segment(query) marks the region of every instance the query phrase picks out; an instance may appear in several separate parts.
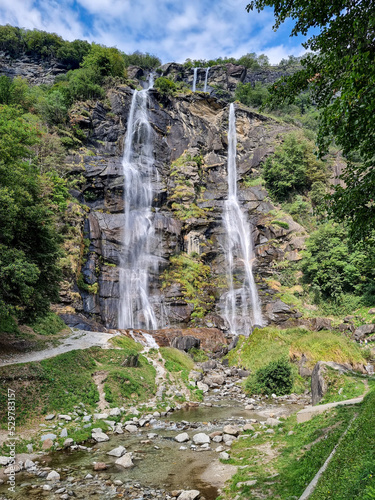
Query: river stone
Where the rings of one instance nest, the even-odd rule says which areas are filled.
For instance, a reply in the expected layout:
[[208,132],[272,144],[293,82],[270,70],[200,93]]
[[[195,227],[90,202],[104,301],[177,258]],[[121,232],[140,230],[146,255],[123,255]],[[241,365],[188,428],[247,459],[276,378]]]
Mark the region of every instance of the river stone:
[[106,463],[102,462],[95,462],[93,468],[95,471],[99,471],[106,470],[108,467]]
[[197,384],[198,389],[203,391],[204,393],[208,392],[209,388],[208,385],[200,381],[198,381]]
[[119,465],[125,468],[129,468],[134,466],[134,464],[132,460],[132,454],[130,453],[125,453],[122,457],[118,458],[115,462],[115,464]]
[[50,491],[52,490],[52,486],[48,485],[43,485],[42,488],[42,490],[46,491]]
[[45,419],[46,420],[51,420],[55,418],[55,414],[50,414],[46,416]]
[[49,439],[53,441],[54,440],[58,437],[56,436],[58,435],[51,433],[43,435],[42,435],[40,439],[42,441],[48,440]]
[[230,456],[227,452],[223,451],[219,454],[219,459],[227,460],[231,457]]
[[268,417],[265,423],[265,424],[269,426],[274,427],[282,424],[283,423],[274,418]]
[[11,474],[20,472],[22,468],[20,464],[18,463],[11,465],[5,469],[4,470],[4,474],[7,475],[11,475]]
[[64,447],[68,447],[72,445],[74,441],[72,438],[68,438],[64,441],[63,445]]
[[125,426],[125,430],[130,433],[134,433],[138,431],[138,427],[137,426],[132,424],[129,424]]
[[199,498],[200,496],[200,492],[197,490],[185,490],[178,496],[178,500],[195,500]]
[[121,445],[116,448],[108,452],[107,451],[107,455],[114,456],[119,458],[120,457],[126,453],[126,448]]
[[224,434],[228,434],[232,436],[238,436],[240,432],[240,431],[239,427],[232,425],[226,425],[223,430]]
[[223,439],[224,443],[228,446],[232,446],[231,445],[235,439],[236,438],[232,435],[227,434],[223,434]]
[[60,479],[60,475],[59,473],[55,471],[52,471],[47,475],[46,480],[51,481],[59,481]]
[[66,437],[68,436],[67,429],[65,429],[65,428],[61,430],[60,437]]
[[209,371],[214,369],[218,366],[217,365],[216,361],[212,360],[208,360],[201,365],[204,371]]
[[60,413],[59,418],[67,421],[71,421],[72,419],[72,417],[68,415],[61,414]]
[[175,436],[174,440],[180,443],[181,443],[189,441],[189,435],[185,432],[183,433],[181,433],[176,436]]
[[219,446],[215,449],[216,452],[219,453],[225,451],[225,447],[221,445]]
[[[97,429],[94,429],[92,432],[92,438],[97,442],[104,442],[109,440],[109,436],[106,434],[101,430],[100,429],[100,433]],[[97,432],[94,432],[95,431]]]
[[210,439],[208,435],[204,433],[198,433],[193,436],[193,440],[194,444],[199,445],[200,445],[211,442],[210,441]]
[[121,423],[117,423],[119,424],[116,424],[114,431],[117,434],[123,434],[123,431]]
[[121,411],[120,408],[116,407],[116,408],[111,409],[109,413],[109,416],[115,417],[113,416],[119,416],[121,415]]
[[3,466],[7,465],[11,459],[10,457],[0,456],[0,465]]
[[35,467],[36,465],[32,460],[28,459],[27,458],[24,464],[24,468],[27,469],[29,469]]
[[224,377],[221,375],[216,375],[214,374],[204,378],[203,382],[207,384],[208,386],[223,385],[225,381]]
[[212,440],[213,442],[218,443],[223,441],[223,439],[222,435],[217,435],[213,437]]

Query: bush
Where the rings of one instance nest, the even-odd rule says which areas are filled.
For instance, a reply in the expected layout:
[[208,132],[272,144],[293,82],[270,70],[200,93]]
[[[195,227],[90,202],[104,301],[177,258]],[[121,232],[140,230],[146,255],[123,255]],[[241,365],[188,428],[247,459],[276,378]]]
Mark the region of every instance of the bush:
[[157,88],[160,93],[164,95],[172,95],[176,90],[176,84],[172,81],[164,77],[160,77],[156,79],[154,83],[154,87]]
[[249,376],[246,382],[246,389],[249,394],[265,394],[269,395],[274,393],[279,396],[291,393],[293,383],[292,368],[287,359],[285,358],[281,358],[277,361],[272,361],[264,367],[257,370],[255,374]]

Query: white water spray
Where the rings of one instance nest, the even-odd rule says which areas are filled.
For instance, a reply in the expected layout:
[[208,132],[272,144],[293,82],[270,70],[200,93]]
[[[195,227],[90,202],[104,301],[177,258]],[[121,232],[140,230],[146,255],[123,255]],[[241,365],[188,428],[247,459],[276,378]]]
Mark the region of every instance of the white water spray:
[[[158,325],[153,306],[150,301],[149,292],[149,274],[152,269],[157,270],[158,266],[158,259],[151,253],[157,242],[152,219],[151,206],[153,196],[151,183],[152,177],[156,175],[154,164],[151,126],[148,119],[148,89],[140,91],[134,90],[128,120],[124,148],[123,164],[124,184],[124,210],[123,249],[120,264],[120,273],[119,277],[120,293],[118,324],[118,328],[137,328],[156,329]],[[151,74],[148,88],[152,88],[153,78]]]
[[[253,250],[251,227],[245,215],[240,208],[237,197],[236,144],[237,146],[235,114],[234,104],[231,103],[229,113],[228,150],[227,172],[228,178],[228,197],[224,205],[224,223],[226,231],[226,241],[225,254],[228,271],[228,281],[229,289],[223,298],[222,304],[223,314],[229,325],[231,333],[249,335],[254,325],[263,326],[263,321],[260,303],[252,270],[252,263],[255,258]],[[234,288],[235,277],[237,281],[242,278],[242,284],[240,288]]]
[[199,68],[193,68],[193,82],[192,91],[195,92],[196,90],[197,74],[197,72]]
[[208,67],[207,66],[205,75],[204,90],[202,91],[207,92],[208,75],[209,73],[210,67]]

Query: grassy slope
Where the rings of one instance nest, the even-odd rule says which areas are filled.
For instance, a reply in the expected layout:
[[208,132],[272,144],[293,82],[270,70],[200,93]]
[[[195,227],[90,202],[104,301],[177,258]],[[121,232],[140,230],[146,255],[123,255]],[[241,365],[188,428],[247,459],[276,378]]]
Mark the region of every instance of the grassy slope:
[[155,393],[155,370],[144,357],[140,355],[140,366],[136,368],[128,368],[120,366],[128,355],[138,352],[142,347],[130,339],[120,338],[114,342],[122,349],[113,349],[105,350],[95,347],[85,350],[68,352],[52,358],[37,362],[16,365],[0,368],[0,421],[3,425],[6,420],[6,408],[7,388],[16,389],[17,424],[19,425],[41,415],[56,411],[63,412],[73,411],[74,406],[82,402],[88,407],[94,409],[99,398],[97,388],[91,376],[98,370],[108,372],[105,389],[110,394],[111,406],[121,405],[131,398],[134,402],[146,400]]
[[241,366],[254,371],[270,362],[278,359],[283,356],[288,356],[291,360],[300,358],[303,353],[308,359],[307,366],[312,368],[318,360],[333,361],[340,363],[366,363],[364,352],[357,344],[340,334],[328,331],[312,332],[302,328],[294,328],[283,330],[271,327],[260,330],[256,329],[249,338],[241,337],[236,348],[229,353],[228,358],[231,365]]
[[[374,498],[374,479],[375,447],[374,433],[375,423],[375,392],[373,391],[366,398],[361,406],[347,407],[338,407],[314,418],[310,421],[297,425],[295,416],[289,417],[278,431],[271,435],[261,432],[259,436],[253,438],[254,433],[249,431],[249,437],[240,440],[233,446],[232,457],[229,462],[242,467],[232,479],[222,498],[229,499],[277,498],[287,500],[300,496],[328,457],[355,414],[359,414],[352,427],[341,443],[334,458],[319,483],[310,500],[343,500],[356,499],[369,500]],[[242,485],[238,483],[256,479],[256,485]]]

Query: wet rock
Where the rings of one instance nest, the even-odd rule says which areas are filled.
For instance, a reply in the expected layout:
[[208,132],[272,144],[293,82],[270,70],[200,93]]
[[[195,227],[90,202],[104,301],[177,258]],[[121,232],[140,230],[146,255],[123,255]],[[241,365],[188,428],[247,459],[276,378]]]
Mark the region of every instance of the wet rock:
[[102,442],[109,441],[109,436],[106,434],[100,429],[93,429],[92,432],[92,438],[97,442]]
[[93,466],[93,468],[95,471],[99,471],[106,470],[108,467],[106,463],[102,462],[95,462]]
[[124,468],[130,468],[134,466],[134,464],[132,460],[132,454],[130,453],[125,453],[122,457],[118,458],[115,462],[115,464],[122,466]]
[[195,445],[202,445],[206,443],[210,443],[210,438],[207,434],[203,433],[197,433],[199,434],[195,434],[192,439]]
[[132,424],[129,424],[125,426],[125,430],[130,433],[134,433],[138,432],[138,428],[137,426]]
[[114,456],[119,458],[120,457],[126,453],[126,448],[121,445],[119,446],[108,452],[107,451],[107,455]]
[[189,435],[185,432],[183,433],[181,433],[176,436],[175,436],[174,440],[178,442],[179,443],[181,443],[189,441]]
[[55,471],[52,471],[47,475],[46,480],[51,481],[59,481],[60,479],[60,475],[59,473]]
[[185,490],[178,496],[178,500],[195,500],[199,499],[200,495],[200,492],[197,490]]

